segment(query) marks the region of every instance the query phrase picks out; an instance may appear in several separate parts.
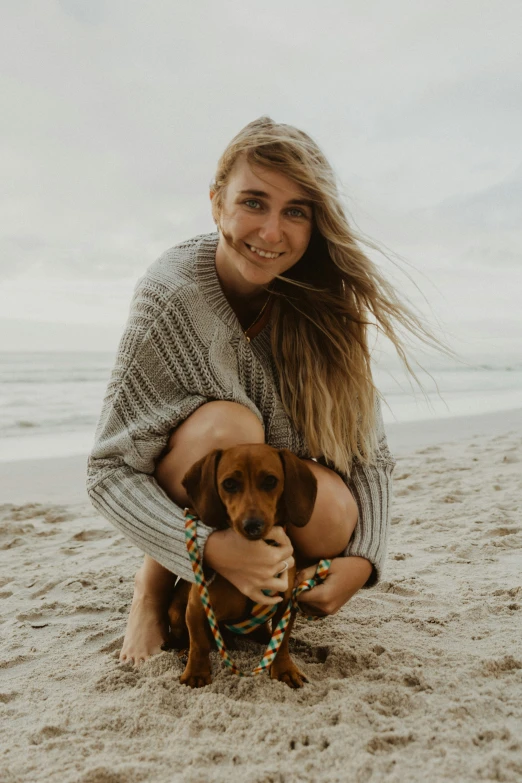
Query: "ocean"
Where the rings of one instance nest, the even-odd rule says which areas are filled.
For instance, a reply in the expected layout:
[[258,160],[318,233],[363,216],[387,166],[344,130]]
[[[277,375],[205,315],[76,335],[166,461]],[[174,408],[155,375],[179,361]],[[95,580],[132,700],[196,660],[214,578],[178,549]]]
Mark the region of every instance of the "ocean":
[[[114,358],[114,353],[7,353],[0,353],[0,461],[87,454],[92,446],[95,429]],[[375,380],[386,401],[383,411],[385,421],[409,421],[485,413],[522,407],[522,362],[511,362],[498,358],[490,359],[470,365],[456,365],[439,359],[432,367],[424,365],[434,378],[423,375],[421,379],[430,396],[427,402],[421,393],[410,388],[404,374],[398,377],[394,364],[383,362],[375,368]],[[435,381],[441,396],[436,392]]]

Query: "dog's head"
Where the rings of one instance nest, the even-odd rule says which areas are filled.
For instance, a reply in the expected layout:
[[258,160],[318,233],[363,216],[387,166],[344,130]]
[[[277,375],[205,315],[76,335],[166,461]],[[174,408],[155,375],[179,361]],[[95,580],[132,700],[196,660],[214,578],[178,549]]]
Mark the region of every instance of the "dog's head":
[[306,464],[287,449],[276,449],[264,444],[243,444],[224,450],[215,449],[192,466],[183,478],[182,483],[198,516],[206,525],[220,529],[230,527],[250,540],[264,539],[275,524],[291,523],[299,527],[306,525],[310,518],[315,504],[317,489],[316,478]]

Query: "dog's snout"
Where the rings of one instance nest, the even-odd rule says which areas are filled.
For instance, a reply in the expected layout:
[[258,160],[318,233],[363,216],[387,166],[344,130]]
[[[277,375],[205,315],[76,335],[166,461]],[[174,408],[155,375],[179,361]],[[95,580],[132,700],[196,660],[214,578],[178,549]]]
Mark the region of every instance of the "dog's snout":
[[264,523],[261,519],[254,517],[248,517],[242,522],[243,529],[246,535],[250,538],[259,538],[264,530]]

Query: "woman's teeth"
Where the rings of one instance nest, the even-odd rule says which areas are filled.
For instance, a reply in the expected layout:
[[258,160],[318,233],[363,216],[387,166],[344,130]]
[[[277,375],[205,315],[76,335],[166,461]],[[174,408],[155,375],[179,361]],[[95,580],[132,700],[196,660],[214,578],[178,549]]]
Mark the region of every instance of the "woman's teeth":
[[282,254],[280,253],[272,253],[262,250],[250,245],[248,245],[249,249],[264,258],[274,259],[280,256]]

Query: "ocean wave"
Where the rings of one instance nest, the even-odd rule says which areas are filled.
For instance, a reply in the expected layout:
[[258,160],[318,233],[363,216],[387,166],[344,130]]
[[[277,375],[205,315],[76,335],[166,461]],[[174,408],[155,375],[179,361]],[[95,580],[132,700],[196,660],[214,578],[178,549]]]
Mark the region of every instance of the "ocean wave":
[[29,377],[17,377],[5,378],[0,372],[0,384],[21,386],[26,385],[32,386],[35,385],[58,385],[86,384],[108,383],[108,376],[102,374],[98,377],[88,376],[72,376],[67,375],[61,376],[57,375],[52,377],[47,376],[41,377],[37,376]]
[[92,412],[91,414],[81,415],[73,415],[61,418],[54,418],[48,417],[39,420],[34,418],[28,419],[10,419],[4,415],[2,417],[3,421],[0,424],[0,438],[18,437],[33,433],[54,433],[73,432],[79,430],[94,429],[96,425],[98,416],[98,412]]
[[19,420],[14,423],[14,427],[17,428],[25,429],[32,428],[36,428],[40,426],[40,424],[36,422],[23,420]]

